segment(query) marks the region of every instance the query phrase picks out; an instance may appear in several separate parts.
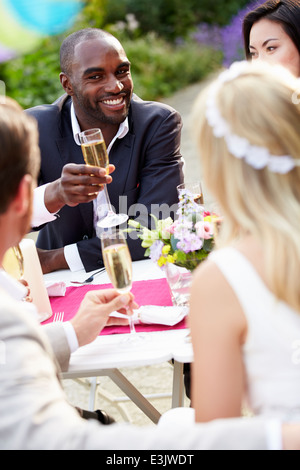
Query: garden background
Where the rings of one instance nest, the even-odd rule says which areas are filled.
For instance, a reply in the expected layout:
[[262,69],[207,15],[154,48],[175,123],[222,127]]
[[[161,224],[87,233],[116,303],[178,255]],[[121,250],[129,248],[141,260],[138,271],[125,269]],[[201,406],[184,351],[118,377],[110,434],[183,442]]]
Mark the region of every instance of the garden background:
[[[182,2],[178,0],[89,0],[71,28],[58,35],[50,35],[38,41],[28,54],[22,53],[15,58],[2,63],[0,53],[0,79],[5,83],[7,95],[13,97],[25,108],[40,104],[52,102],[63,93],[59,80],[59,51],[61,42],[67,34],[84,27],[99,27],[110,31],[120,39],[132,64],[132,72],[136,93],[143,99],[159,100],[171,105],[181,114],[184,124],[182,132],[181,150],[186,162],[185,174],[187,182],[201,174],[199,158],[193,141],[190,137],[189,118],[190,110],[197,95],[208,77],[223,65],[229,65],[232,61],[244,58],[241,30],[242,19],[247,11],[263,1],[231,0],[186,0]],[[162,413],[170,409],[173,374],[173,365],[168,362],[147,367],[120,369],[128,380]],[[153,424],[119,389],[108,377],[99,377],[96,396],[95,408],[105,409],[116,421],[128,420],[137,425],[146,425]],[[71,404],[87,409],[89,403],[90,383],[87,379],[75,380],[63,380],[63,387]],[[3,20],[0,1],[0,40]],[[209,203],[209,195],[204,187],[205,203]],[[185,399],[185,406],[189,407],[189,400]]]
[[90,0],[83,3],[84,5],[71,28],[58,35],[50,35],[41,39],[30,52],[21,54],[14,58],[0,64],[0,78],[5,84],[7,95],[13,97],[25,108],[44,103],[51,103],[63,93],[59,80],[59,48],[64,37],[74,31],[86,27],[96,27],[108,30],[120,39],[131,62],[135,93],[145,100],[160,100],[189,85],[200,81],[222,66],[244,57],[241,30],[241,22],[246,11],[262,1],[234,0],[159,0]]

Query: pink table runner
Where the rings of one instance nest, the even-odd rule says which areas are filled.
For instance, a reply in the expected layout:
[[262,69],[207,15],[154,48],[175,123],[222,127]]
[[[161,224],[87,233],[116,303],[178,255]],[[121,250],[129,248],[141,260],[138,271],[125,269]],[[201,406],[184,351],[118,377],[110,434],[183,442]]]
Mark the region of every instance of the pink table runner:
[[[133,282],[132,291],[139,306],[147,305],[168,306],[172,306],[172,302],[169,287],[166,279],[155,279],[157,280],[139,281]],[[67,287],[65,296],[61,297],[50,297],[50,301],[53,313],[60,312],[64,312],[64,321],[71,320],[77,311],[84,296],[90,290],[96,290],[112,288],[111,284],[103,285],[87,285],[79,287]],[[181,329],[186,327],[186,322],[183,320],[175,326],[157,325],[156,324],[150,325],[142,324],[136,325],[136,332],[159,331],[174,329]],[[110,326],[104,328],[100,334],[116,334],[129,333],[129,326]],[[44,325],[53,321],[54,314],[50,319],[44,322]]]

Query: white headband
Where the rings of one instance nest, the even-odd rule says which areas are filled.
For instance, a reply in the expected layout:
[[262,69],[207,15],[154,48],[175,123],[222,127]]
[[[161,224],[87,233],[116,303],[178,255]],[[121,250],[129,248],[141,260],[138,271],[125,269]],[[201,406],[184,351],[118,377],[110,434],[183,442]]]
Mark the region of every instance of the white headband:
[[221,115],[216,102],[216,95],[224,83],[231,81],[241,75],[246,71],[249,71],[249,64],[245,61],[233,63],[230,68],[221,73],[216,81],[209,91],[209,95],[206,104],[206,117],[209,125],[212,127],[214,136],[219,138],[223,137],[226,141],[227,147],[230,153],[237,158],[242,158],[251,166],[256,169],[261,169],[267,166],[269,170],[275,173],[285,174],[292,170],[296,166],[300,166],[300,161],[288,155],[280,156],[271,155],[266,147],[257,146],[251,145],[247,139],[232,133],[229,125]]

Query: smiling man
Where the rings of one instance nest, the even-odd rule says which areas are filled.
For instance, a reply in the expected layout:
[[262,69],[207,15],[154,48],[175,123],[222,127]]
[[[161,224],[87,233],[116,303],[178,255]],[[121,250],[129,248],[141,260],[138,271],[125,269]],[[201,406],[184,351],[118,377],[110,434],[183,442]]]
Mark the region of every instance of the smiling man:
[[[130,69],[130,63],[123,48],[117,39],[107,33],[97,32],[99,39],[89,38],[75,45],[72,63],[70,64],[69,51],[62,46],[61,53],[61,82],[66,92],[71,95],[76,114],[80,127],[84,130],[95,127],[101,123],[102,132],[108,145],[116,134],[121,123],[127,118],[133,91],[133,84]],[[101,57],[98,51],[101,47]]]
[[[44,273],[67,267],[74,271],[84,268],[87,272],[103,265],[99,240],[96,235],[95,227],[98,220],[104,216],[107,209],[102,198],[103,185],[108,184],[108,190],[112,205],[116,212],[125,212],[132,218],[137,218],[144,223],[148,221],[151,212],[159,218],[171,215],[177,202],[176,186],[183,181],[182,160],[180,152],[181,118],[173,108],[160,103],[144,101],[134,94],[129,60],[120,42],[112,35],[102,30],[88,28],[74,33],[67,37],[62,44],[60,54],[61,71],[60,78],[65,94],[52,104],[40,106],[26,110],[38,120],[42,161],[39,183],[35,196],[34,215],[32,225],[40,230],[37,244]],[[85,166],[78,138],[79,132],[91,128],[101,128],[108,151],[112,177],[103,170]],[[144,253],[139,241],[132,236],[127,240],[133,260],[143,259]]]

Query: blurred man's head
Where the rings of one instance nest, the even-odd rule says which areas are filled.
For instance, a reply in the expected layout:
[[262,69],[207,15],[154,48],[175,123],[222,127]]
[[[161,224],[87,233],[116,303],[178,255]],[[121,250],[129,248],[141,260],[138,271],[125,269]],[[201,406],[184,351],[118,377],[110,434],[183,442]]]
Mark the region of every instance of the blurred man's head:
[[17,243],[29,229],[32,212],[33,189],[36,185],[36,181],[40,165],[40,153],[38,143],[38,133],[37,126],[33,118],[26,115],[18,104],[13,100],[3,96],[0,101],[0,238],[3,232],[11,232],[11,245]]

